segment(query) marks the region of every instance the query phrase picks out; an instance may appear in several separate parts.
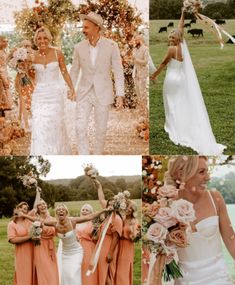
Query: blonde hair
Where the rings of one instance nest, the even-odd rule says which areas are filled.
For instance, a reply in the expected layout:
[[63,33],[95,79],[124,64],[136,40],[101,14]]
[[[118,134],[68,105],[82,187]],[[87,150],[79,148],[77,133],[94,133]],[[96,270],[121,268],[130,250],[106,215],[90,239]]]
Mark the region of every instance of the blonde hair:
[[188,180],[193,176],[195,175],[198,168],[200,158],[207,160],[207,156],[199,156],[194,155],[190,156],[175,156],[171,157],[168,163],[168,170],[165,174],[164,179],[164,183],[167,185],[171,185],[176,186],[177,184],[177,180],[184,182]]
[[52,35],[50,31],[48,31],[50,30],[44,27],[40,27],[42,28],[37,29],[34,36],[33,40],[36,45],[38,35],[40,32],[44,32],[45,33],[47,37],[51,44],[53,37],[52,39]]
[[22,201],[21,203],[20,201],[20,203],[16,205],[15,209],[19,209],[20,208],[24,205],[28,207],[27,208],[29,211],[29,206],[27,202]]
[[133,210],[132,216],[135,218],[137,217],[138,213],[137,212],[138,208],[136,202],[132,201],[134,200],[129,200],[129,204],[130,204]]
[[69,212],[68,207],[64,204],[60,204],[56,206],[55,210],[56,216],[57,214],[57,210],[62,207],[63,208],[66,210],[68,216]]
[[47,205],[46,201],[42,199],[40,199],[38,203],[36,205],[36,214],[40,215],[39,209],[38,206],[43,202]]
[[88,208],[90,211],[90,213],[93,213],[94,211],[93,207],[89,204],[84,204],[81,209],[80,212],[80,214],[83,208]]
[[171,36],[173,36],[181,42],[182,42],[183,38],[182,33],[179,29],[174,29],[169,33],[168,38]]

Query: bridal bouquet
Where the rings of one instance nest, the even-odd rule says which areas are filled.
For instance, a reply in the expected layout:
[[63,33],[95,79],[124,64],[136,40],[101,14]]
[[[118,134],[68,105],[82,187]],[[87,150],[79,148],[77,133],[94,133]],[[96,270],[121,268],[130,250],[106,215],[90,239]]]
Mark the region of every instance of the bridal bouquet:
[[193,208],[193,204],[183,199],[177,200],[179,189],[172,185],[166,185],[160,186],[159,177],[163,178],[161,169],[164,169],[164,165],[160,158],[156,159],[151,157],[143,158],[143,175],[144,189],[143,193],[147,202],[143,202],[142,206],[143,218],[142,224],[143,238],[143,243],[156,258],[154,265],[149,273],[149,280],[148,285],[161,284],[162,276],[166,282],[183,276],[176,260],[175,261],[177,249],[187,247],[188,244],[187,233],[190,229],[190,222],[195,221],[195,212]]
[[41,188],[38,186],[37,175],[31,171],[29,173],[22,176],[18,176],[18,177],[22,182],[25,187],[29,189],[34,188],[36,188],[37,191],[41,192]]
[[84,166],[83,164],[84,171],[86,176],[87,176],[94,179],[97,178],[97,177],[99,174],[97,169],[91,164],[85,164]]
[[130,192],[126,190],[124,191],[119,193],[113,197],[114,202],[112,206],[113,206],[114,211],[118,211],[121,215],[125,215],[125,212],[128,206],[128,199],[130,196]]
[[40,242],[42,230],[41,223],[40,221],[36,221],[34,222],[33,222],[29,230],[29,234],[35,246],[38,245],[39,245],[42,243]]
[[202,2],[199,0],[184,0],[183,3],[183,7],[185,12],[187,12],[191,14],[197,13],[199,9],[203,7]]
[[22,86],[31,85],[32,83],[31,78],[30,80],[29,72],[31,69],[31,64],[33,57],[26,48],[19,48],[15,50],[12,56],[12,58],[9,62],[9,66],[16,70],[20,77],[20,85]]

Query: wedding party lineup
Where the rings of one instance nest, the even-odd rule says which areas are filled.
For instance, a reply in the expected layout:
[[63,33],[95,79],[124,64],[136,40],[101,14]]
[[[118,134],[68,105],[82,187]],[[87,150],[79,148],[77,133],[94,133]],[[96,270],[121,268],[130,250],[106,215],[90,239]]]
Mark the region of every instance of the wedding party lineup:
[[0,0],[0,231],[0,285],[235,285],[235,138],[234,125],[235,63],[234,59],[235,39],[235,0],[20,0],[16,1]]

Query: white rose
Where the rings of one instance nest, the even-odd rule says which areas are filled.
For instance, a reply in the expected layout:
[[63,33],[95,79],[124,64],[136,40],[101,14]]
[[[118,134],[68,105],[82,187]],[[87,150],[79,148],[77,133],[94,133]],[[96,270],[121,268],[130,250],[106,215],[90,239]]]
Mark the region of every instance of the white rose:
[[173,201],[172,205],[171,203],[171,208],[173,212],[174,217],[180,222],[185,223],[183,224],[188,224],[196,219],[195,215],[195,211],[193,207],[193,204],[183,199],[181,199],[179,200]]
[[150,241],[151,240],[156,243],[161,243],[165,240],[168,233],[168,231],[165,227],[158,223],[151,224],[147,232],[147,237]]
[[171,208],[165,207],[164,208],[160,208],[158,212],[153,218],[153,220],[159,223],[165,227],[168,228],[177,224],[177,219],[173,216],[173,212]]
[[125,210],[126,208],[126,204],[127,203],[123,202],[120,204],[120,209]]
[[127,190],[126,189],[123,193],[125,197],[130,197],[130,192]]
[[178,190],[176,189],[177,188],[171,185],[165,185],[161,187],[158,190],[158,194],[163,197],[173,198],[177,198],[178,196]]
[[36,227],[40,227],[41,226],[41,222],[40,221],[36,221],[32,224]]

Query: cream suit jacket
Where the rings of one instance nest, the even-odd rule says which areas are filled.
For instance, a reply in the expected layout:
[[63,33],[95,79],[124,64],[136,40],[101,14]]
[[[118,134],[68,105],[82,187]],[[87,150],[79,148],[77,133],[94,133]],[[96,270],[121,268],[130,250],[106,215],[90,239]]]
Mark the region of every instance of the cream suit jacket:
[[[92,64],[89,51],[90,49],[88,40],[84,40],[77,44],[74,49],[73,61],[70,74],[74,87],[77,83],[78,77],[80,77],[78,84],[77,94],[77,98],[78,102],[84,98],[85,96],[89,96],[89,92],[94,85],[95,93],[100,104],[105,105],[112,104],[114,101],[114,94],[112,78],[112,72],[113,72],[115,84],[115,92],[117,96],[124,96],[124,76],[122,63],[118,46],[115,42],[107,38],[101,37],[99,41],[98,51],[94,67]],[[79,76],[80,71],[81,75]]]

